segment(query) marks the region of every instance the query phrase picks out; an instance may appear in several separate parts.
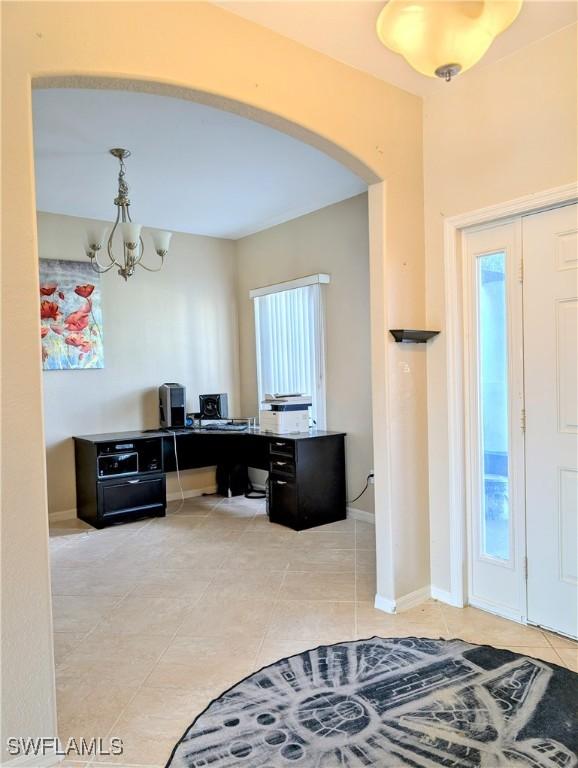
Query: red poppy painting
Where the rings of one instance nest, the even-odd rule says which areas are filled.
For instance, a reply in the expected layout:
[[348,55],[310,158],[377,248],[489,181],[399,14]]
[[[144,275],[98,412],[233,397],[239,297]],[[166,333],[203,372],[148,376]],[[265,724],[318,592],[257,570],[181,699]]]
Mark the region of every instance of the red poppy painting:
[[84,285],[77,285],[75,289],[75,293],[87,299],[93,292],[95,286],[91,284],[86,284]]
[[102,320],[99,276],[88,263],[64,260],[54,260],[40,259],[40,313],[43,369],[48,370],[103,368]]
[[70,331],[82,331],[88,326],[90,317],[91,307],[90,305],[86,305],[79,310],[69,314],[64,321],[65,328]]
[[59,307],[58,303],[53,301],[43,300],[40,307],[41,320],[51,319],[56,320],[60,313]]

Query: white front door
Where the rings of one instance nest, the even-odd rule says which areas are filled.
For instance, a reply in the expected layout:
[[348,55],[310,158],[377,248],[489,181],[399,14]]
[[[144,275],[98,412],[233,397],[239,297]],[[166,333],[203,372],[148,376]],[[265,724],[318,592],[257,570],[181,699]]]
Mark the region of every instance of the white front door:
[[527,617],[529,622],[575,637],[578,633],[578,302],[578,244],[577,205],[570,205],[523,218],[525,390],[526,432],[526,497],[528,578],[527,582],[528,604]]
[[523,361],[521,255],[521,224],[519,220],[464,232],[462,243],[464,272],[464,305],[466,309],[465,343],[466,351],[465,383],[467,411],[468,524],[469,602],[473,605],[519,621],[524,620],[526,607],[525,588],[524,481],[523,414]]

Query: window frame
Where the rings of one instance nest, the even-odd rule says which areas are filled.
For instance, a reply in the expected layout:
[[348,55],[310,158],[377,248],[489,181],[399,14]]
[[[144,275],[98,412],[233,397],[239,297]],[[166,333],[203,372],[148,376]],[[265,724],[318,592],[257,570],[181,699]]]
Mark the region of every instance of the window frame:
[[258,336],[261,325],[259,315],[259,303],[257,299],[281,292],[290,291],[309,286],[318,286],[318,306],[315,315],[316,322],[315,335],[315,360],[316,382],[315,392],[311,392],[317,405],[314,428],[322,430],[326,429],[327,415],[326,392],[326,347],[325,324],[325,296],[321,286],[330,283],[330,276],[324,272],[250,290],[249,295],[253,301],[254,321],[254,331],[256,358],[256,368],[258,403],[259,411],[265,394],[262,388],[262,372],[261,343]]

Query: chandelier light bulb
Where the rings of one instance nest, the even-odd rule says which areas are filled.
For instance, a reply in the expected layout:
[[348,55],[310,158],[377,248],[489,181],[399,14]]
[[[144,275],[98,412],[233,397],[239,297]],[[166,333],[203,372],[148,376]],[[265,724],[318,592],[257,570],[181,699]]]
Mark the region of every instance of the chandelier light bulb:
[[90,250],[99,250],[106,238],[107,226],[99,223],[94,223],[87,228],[87,239]]
[[417,71],[426,76],[443,78],[448,81],[457,74],[468,70],[482,58],[496,37],[511,25],[520,12],[523,0],[389,0],[377,19],[377,33],[380,40],[386,47],[399,54]]
[[126,246],[137,246],[140,240],[142,225],[132,222],[123,222],[121,225],[123,241]]
[[156,230],[152,232],[152,237],[154,248],[157,253],[164,253],[168,252],[170,241],[172,236],[172,232]]

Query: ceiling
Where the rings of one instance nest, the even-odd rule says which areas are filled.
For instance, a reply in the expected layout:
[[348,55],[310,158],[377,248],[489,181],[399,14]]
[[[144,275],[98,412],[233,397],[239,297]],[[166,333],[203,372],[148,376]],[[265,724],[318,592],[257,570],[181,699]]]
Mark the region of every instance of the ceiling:
[[[141,93],[103,90],[50,89],[33,91],[37,206],[39,210],[88,218],[111,220],[115,212],[117,161],[108,154],[109,147],[124,146],[133,152],[126,165],[134,220],[156,228],[235,239],[297,217],[355,195],[367,189],[363,181],[327,155],[280,132],[242,117],[189,101]],[[422,96],[453,86],[419,75],[399,56],[385,49],[376,38],[375,23],[384,0],[223,0],[215,4],[354,67]],[[519,16],[511,27],[497,39],[477,68],[486,66],[576,21],[578,4],[572,0],[525,0]],[[471,73],[466,71],[459,79],[467,80]]]
[[[375,31],[377,17],[386,0],[222,0],[214,4],[283,35],[344,63],[418,95],[424,96],[451,86],[444,82],[422,76],[413,70],[402,57],[388,50],[379,42]],[[574,0],[525,0],[519,16],[509,29],[499,36],[477,67],[487,66],[576,21],[578,5]],[[476,68],[460,76],[461,81],[467,79]]]
[[362,180],[322,152],[266,126],[220,110],[179,99],[139,93],[102,90],[50,89],[33,91],[34,134],[37,210],[81,217],[110,220],[117,214],[113,202],[117,189],[118,161],[107,152],[112,147],[127,147],[133,154],[126,162],[126,179],[130,188],[132,219],[153,228],[235,239],[359,194],[368,188]]

